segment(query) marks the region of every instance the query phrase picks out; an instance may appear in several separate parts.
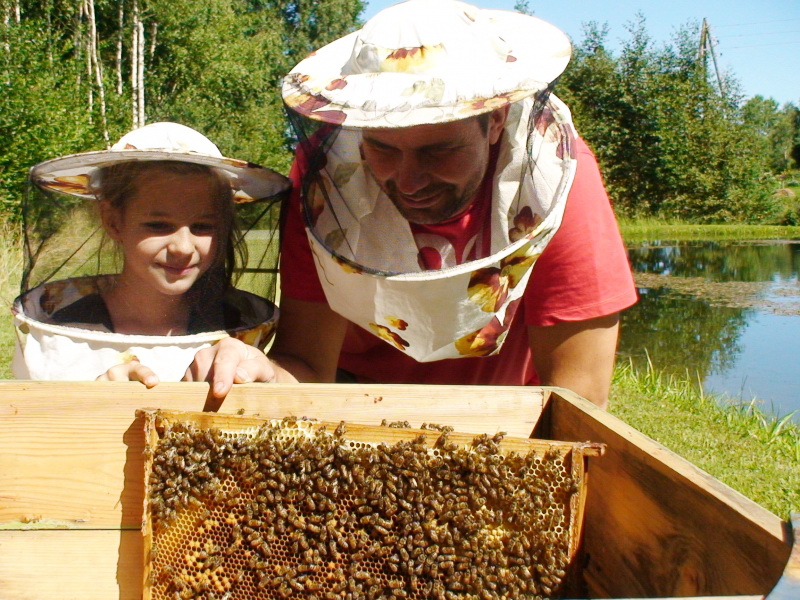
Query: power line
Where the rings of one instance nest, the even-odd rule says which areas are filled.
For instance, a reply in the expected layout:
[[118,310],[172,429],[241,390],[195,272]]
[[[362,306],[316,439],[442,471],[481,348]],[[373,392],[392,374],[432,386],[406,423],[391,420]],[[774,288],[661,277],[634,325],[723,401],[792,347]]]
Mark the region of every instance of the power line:
[[725,34],[724,38],[741,37],[761,36],[766,35],[772,35],[789,34],[800,33],[800,30],[794,30],[792,31],[766,32],[756,33],[730,34]]
[[796,19],[786,19],[769,21],[759,22],[755,22],[735,24],[721,25],[715,25],[715,29],[723,27],[731,27],[748,26],[764,24],[781,23],[796,21],[800,21],[800,17]]
[[762,44],[750,45],[734,47],[726,47],[725,50],[741,49],[748,48],[768,47],[773,46],[784,46],[795,45],[800,44],[800,41],[793,42],[787,42],[767,44]]

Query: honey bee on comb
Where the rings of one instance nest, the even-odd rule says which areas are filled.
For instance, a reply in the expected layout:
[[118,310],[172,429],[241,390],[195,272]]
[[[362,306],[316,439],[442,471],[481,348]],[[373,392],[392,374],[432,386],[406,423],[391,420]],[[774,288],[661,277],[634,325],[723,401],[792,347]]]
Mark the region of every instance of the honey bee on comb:
[[250,417],[205,415],[145,410],[150,443],[147,458],[145,526],[145,599],[155,600],[179,598],[235,599],[312,598],[457,598],[471,599],[560,597],[565,591],[577,544],[584,487],[581,447],[564,443],[504,439],[504,434],[468,436],[436,424],[423,430],[324,423],[294,418],[272,421]]

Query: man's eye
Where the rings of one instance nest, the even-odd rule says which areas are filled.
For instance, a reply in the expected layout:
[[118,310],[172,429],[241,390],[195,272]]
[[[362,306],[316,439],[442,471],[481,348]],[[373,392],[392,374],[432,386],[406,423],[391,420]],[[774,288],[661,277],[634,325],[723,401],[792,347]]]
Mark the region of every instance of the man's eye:
[[375,154],[382,155],[389,155],[396,150],[391,147],[380,144],[376,144],[367,142],[366,145],[368,151]]
[[461,148],[455,147],[436,146],[425,150],[425,154],[429,157],[439,158],[451,155],[458,151]]

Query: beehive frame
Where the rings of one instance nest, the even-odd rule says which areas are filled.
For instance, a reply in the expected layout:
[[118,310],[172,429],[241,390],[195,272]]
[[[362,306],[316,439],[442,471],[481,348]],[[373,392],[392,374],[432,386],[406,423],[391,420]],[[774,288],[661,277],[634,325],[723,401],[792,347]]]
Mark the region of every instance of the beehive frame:
[[602,454],[600,445],[457,434],[440,425],[417,431],[395,423],[389,427],[315,422],[289,418],[280,421],[203,413],[144,411],[147,444],[145,517],[145,599],[193,597],[222,598],[371,598],[532,597],[556,597],[569,588],[568,573],[578,550],[585,485],[585,457]]

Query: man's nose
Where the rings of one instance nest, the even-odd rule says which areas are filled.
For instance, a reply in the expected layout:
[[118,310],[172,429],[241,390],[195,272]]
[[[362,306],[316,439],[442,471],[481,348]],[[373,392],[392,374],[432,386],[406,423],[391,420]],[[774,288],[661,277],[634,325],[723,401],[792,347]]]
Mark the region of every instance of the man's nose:
[[402,194],[409,195],[413,195],[426,187],[430,182],[430,178],[428,174],[428,167],[418,154],[413,152],[404,152],[397,166],[395,181],[398,189]]

